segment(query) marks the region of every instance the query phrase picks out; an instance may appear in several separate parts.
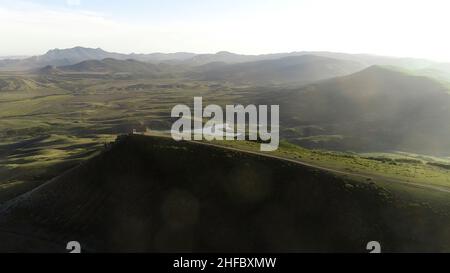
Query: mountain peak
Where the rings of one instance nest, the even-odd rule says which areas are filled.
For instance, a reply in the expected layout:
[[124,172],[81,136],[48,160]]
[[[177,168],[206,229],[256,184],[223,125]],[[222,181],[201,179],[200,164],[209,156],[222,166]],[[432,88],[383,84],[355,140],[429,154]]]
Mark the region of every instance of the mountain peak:
[[388,79],[392,77],[396,77],[415,76],[411,74],[408,71],[398,67],[382,65],[373,65],[365,69],[354,74],[357,75],[375,77],[383,77],[386,79]]
[[217,55],[237,55],[228,51],[220,51],[215,54]]
[[95,48],[90,48],[78,46],[75,47],[71,48],[63,48],[65,49],[56,48],[49,50],[46,54],[56,53],[69,52],[78,52],[82,51],[101,52],[107,52],[100,48],[93,49]]
[[100,48],[89,48],[78,46],[77,47],[62,49],[57,48],[50,50],[45,54],[41,56],[36,57],[38,62],[39,62],[38,66],[52,65],[57,67],[62,66],[70,65],[82,62],[88,60],[102,60],[106,58],[125,59],[127,55],[115,53],[106,52]]

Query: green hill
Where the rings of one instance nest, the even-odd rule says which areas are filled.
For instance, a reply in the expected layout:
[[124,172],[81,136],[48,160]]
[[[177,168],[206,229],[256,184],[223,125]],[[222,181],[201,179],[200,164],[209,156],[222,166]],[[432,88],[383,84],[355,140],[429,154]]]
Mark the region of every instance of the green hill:
[[[320,82],[298,89],[264,94],[261,101],[280,105],[283,128],[298,128],[300,133],[289,137],[304,146],[337,149],[364,151],[402,150],[420,153],[445,155],[450,153],[450,125],[447,120],[450,115],[450,99],[449,90],[438,82],[429,78],[407,74],[387,67],[373,66],[360,72],[351,75]],[[321,138],[320,145],[313,141],[316,136]],[[327,136],[333,136],[329,142],[325,141]]]
[[432,208],[425,206],[409,206],[373,183],[356,182],[324,171],[283,160],[194,143],[178,142],[164,138],[137,136],[122,137],[103,153],[31,192],[0,207],[0,250],[5,251],[65,251],[66,241],[77,240],[89,251],[135,252],[140,251],[188,251],[255,252],[344,251],[365,252],[367,242],[375,240],[382,242],[384,251],[448,251],[450,246],[449,217],[434,212]]
[[64,72],[83,73],[125,73],[142,75],[143,74],[152,74],[160,72],[158,66],[150,63],[146,63],[133,60],[126,60],[106,59],[101,60],[92,60],[84,61],[80,63],[74,65],[59,67],[58,69]]
[[3,91],[24,91],[36,89],[40,87],[39,83],[35,82],[31,80],[19,77],[0,77],[0,92]]

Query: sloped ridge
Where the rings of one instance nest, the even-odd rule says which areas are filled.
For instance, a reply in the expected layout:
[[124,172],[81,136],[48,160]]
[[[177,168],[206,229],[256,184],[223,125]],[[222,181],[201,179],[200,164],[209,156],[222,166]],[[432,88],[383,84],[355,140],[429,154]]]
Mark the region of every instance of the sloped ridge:
[[[448,220],[424,208],[405,209],[386,192],[372,184],[357,183],[311,168],[280,160],[193,143],[179,142],[164,138],[137,136],[128,136],[121,139],[98,156],[43,186],[7,204],[0,209],[0,231],[11,231],[29,238],[37,238],[52,242],[52,246],[60,244],[63,252],[67,241],[78,240],[90,251],[134,252],[139,251],[230,251],[235,252],[254,251],[258,252],[279,251],[365,251],[365,243],[376,239],[384,242],[385,251],[442,251],[449,241]],[[1,244],[0,248],[13,251],[21,246]]]
[[59,67],[60,70],[66,72],[96,73],[123,73],[142,74],[155,73],[159,72],[157,65],[141,62],[134,60],[119,60],[108,58],[101,60],[92,60],[84,61],[74,65]]
[[402,69],[395,67],[374,65],[348,76],[341,77],[340,79],[335,79],[329,82],[329,84],[338,84],[346,81],[348,85],[352,85],[361,84],[360,88],[364,90],[372,87],[373,86],[381,91],[385,91],[381,88],[390,88],[394,91],[409,92],[432,93],[439,92],[444,93],[448,92],[448,89],[444,87],[441,83],[431,78],[427,77],[414,75],[402,70]]

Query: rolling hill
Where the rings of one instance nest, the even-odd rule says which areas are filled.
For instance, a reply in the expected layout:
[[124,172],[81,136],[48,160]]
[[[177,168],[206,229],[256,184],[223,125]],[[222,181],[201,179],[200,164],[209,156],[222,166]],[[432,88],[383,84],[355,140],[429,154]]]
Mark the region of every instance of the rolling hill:
[[149,63],[140,62],[135,60],[120,60],[108,58],[109,59],[97,60],[90,60],[81,62],[74,65],[58,67],[61,72],[78,73],[127,73],[131,74],[140,75],[152,74],[161,72],[157,65]]
[[308,55],[313,55],[321,57],[359,63],[361,66],[368,67],[374,65],[386,65],[395,66],[412,69],[423,69],[430,66],[434,66],[435,62],[423,59],[409,58],[401,58],[363,54],[352,54],[335,52],[319,51],[303,51],[284,53],[277,53],[257,55],[244,55],[224,51],[214,54],[200,54],[185,60],[181,63],[193,66],[199,66],[207,64],[220,62],[230,64],[253,62],[268,60],[275,60],[290,57],[298,57]]
[[449,218],[425,206],[410,206],[373,183],[358,182],[313,168],[278,159],[195,143],[177,142],[167,138],[136,136],[119,137],[119,139],[99,155],[38,188],[0,207],[0,250],[5,251],[65,251],[66,241],[79,240],[85,251],[98,252],[183,252],[187,251],[256,252],[346,251],[365,252],[366,243],[373,240],[383,241],[383,251],[448,251],[450,236],[448,229]]
[[356,62],[340,60],[312,55],[304,55],[302,56],[287,57],[273,60],[267,60],[235,64],[214,63],[202,66],[197,69],[198,73],[196,76],[203,80],[214,81],[225,81],[237,83],[256,84],[254,85],[276,84],[309,83],[329,78],[351,74],[364,68],[365,67]]
[[[318,130],[300,133],[295,141],[310,147],[315,147],[363,151],[384,150],[398,150],[434,154],[450,154],[450,125],[447,120],[450,115],[450,99],[449,90],[438,82],[429,78],[407,74],[387,67],[373,66],[360,72],[350,75],[316,83],[306,87],[285,92],[277,92],[262,100],[280,104],[282,119],[285,127],[309,127],[314,126]],[[330,142],[321,141],[313,137],[327,138],[325,136],[341,136],[337,138],[332,138]]]
[[42,83],[38,82],[32,79],[27,77],[22,77],[9,76],[5,77],[0,77],[0,92],[11,92],[32,91],[36,91],[40,89],[44,89],[47,87]]
[[444,82],[445,83],[450,83],[450,64],[446,63],[439,63],[427,67],[425,68],[419,69],[415,71],[414,72],[420,75],[422,75],[432,77]]

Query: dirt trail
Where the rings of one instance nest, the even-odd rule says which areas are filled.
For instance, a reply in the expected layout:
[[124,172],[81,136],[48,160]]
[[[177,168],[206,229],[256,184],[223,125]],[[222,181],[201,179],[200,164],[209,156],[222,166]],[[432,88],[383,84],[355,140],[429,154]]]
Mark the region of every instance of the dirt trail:
[[[379,175],[375,175],[361,174],[352,172],[348,172],[325,167],[309,163],[280,156],[273,155],[265,153],[253,151],[226,146],[200,141],[191,140],[190,142],[197,143],[203,145],[235,151],[242,152],[265,157],[276,159],[308,167],[314,168],[320,170],[342,175],[361,178],[365,180],[374,180],[378,179],[387,182],[402,184],[408,186],[424,189],[432,190],[446,193],[450,193],[450,189],[449,187],[430,185],[420,183],[416,183],[387,177]],[[166,134],[171,132],[163,132],[159,133],[144,133],[141,135],[162,137],[171,138],[171,136]]]
[[209,143],[198,141],[189,141],[204,145],[241,152],[267,157],[301,165],[304,166],[314,168],[320,170],[348,176],[353,177],[358,177],[366,180],[370,179],[372,180],[381,179],[387,182],[399,183],[405,185],[426,189],[439,191],[441,192],[450,193],[450,188],[437,186],[418,183],[404,181],[387,177],[374,175],[368,175],[349,172],[334,169],[320,166],[313,164],[300,161],[279,156],[258,152],[246,150],[230,147]]

